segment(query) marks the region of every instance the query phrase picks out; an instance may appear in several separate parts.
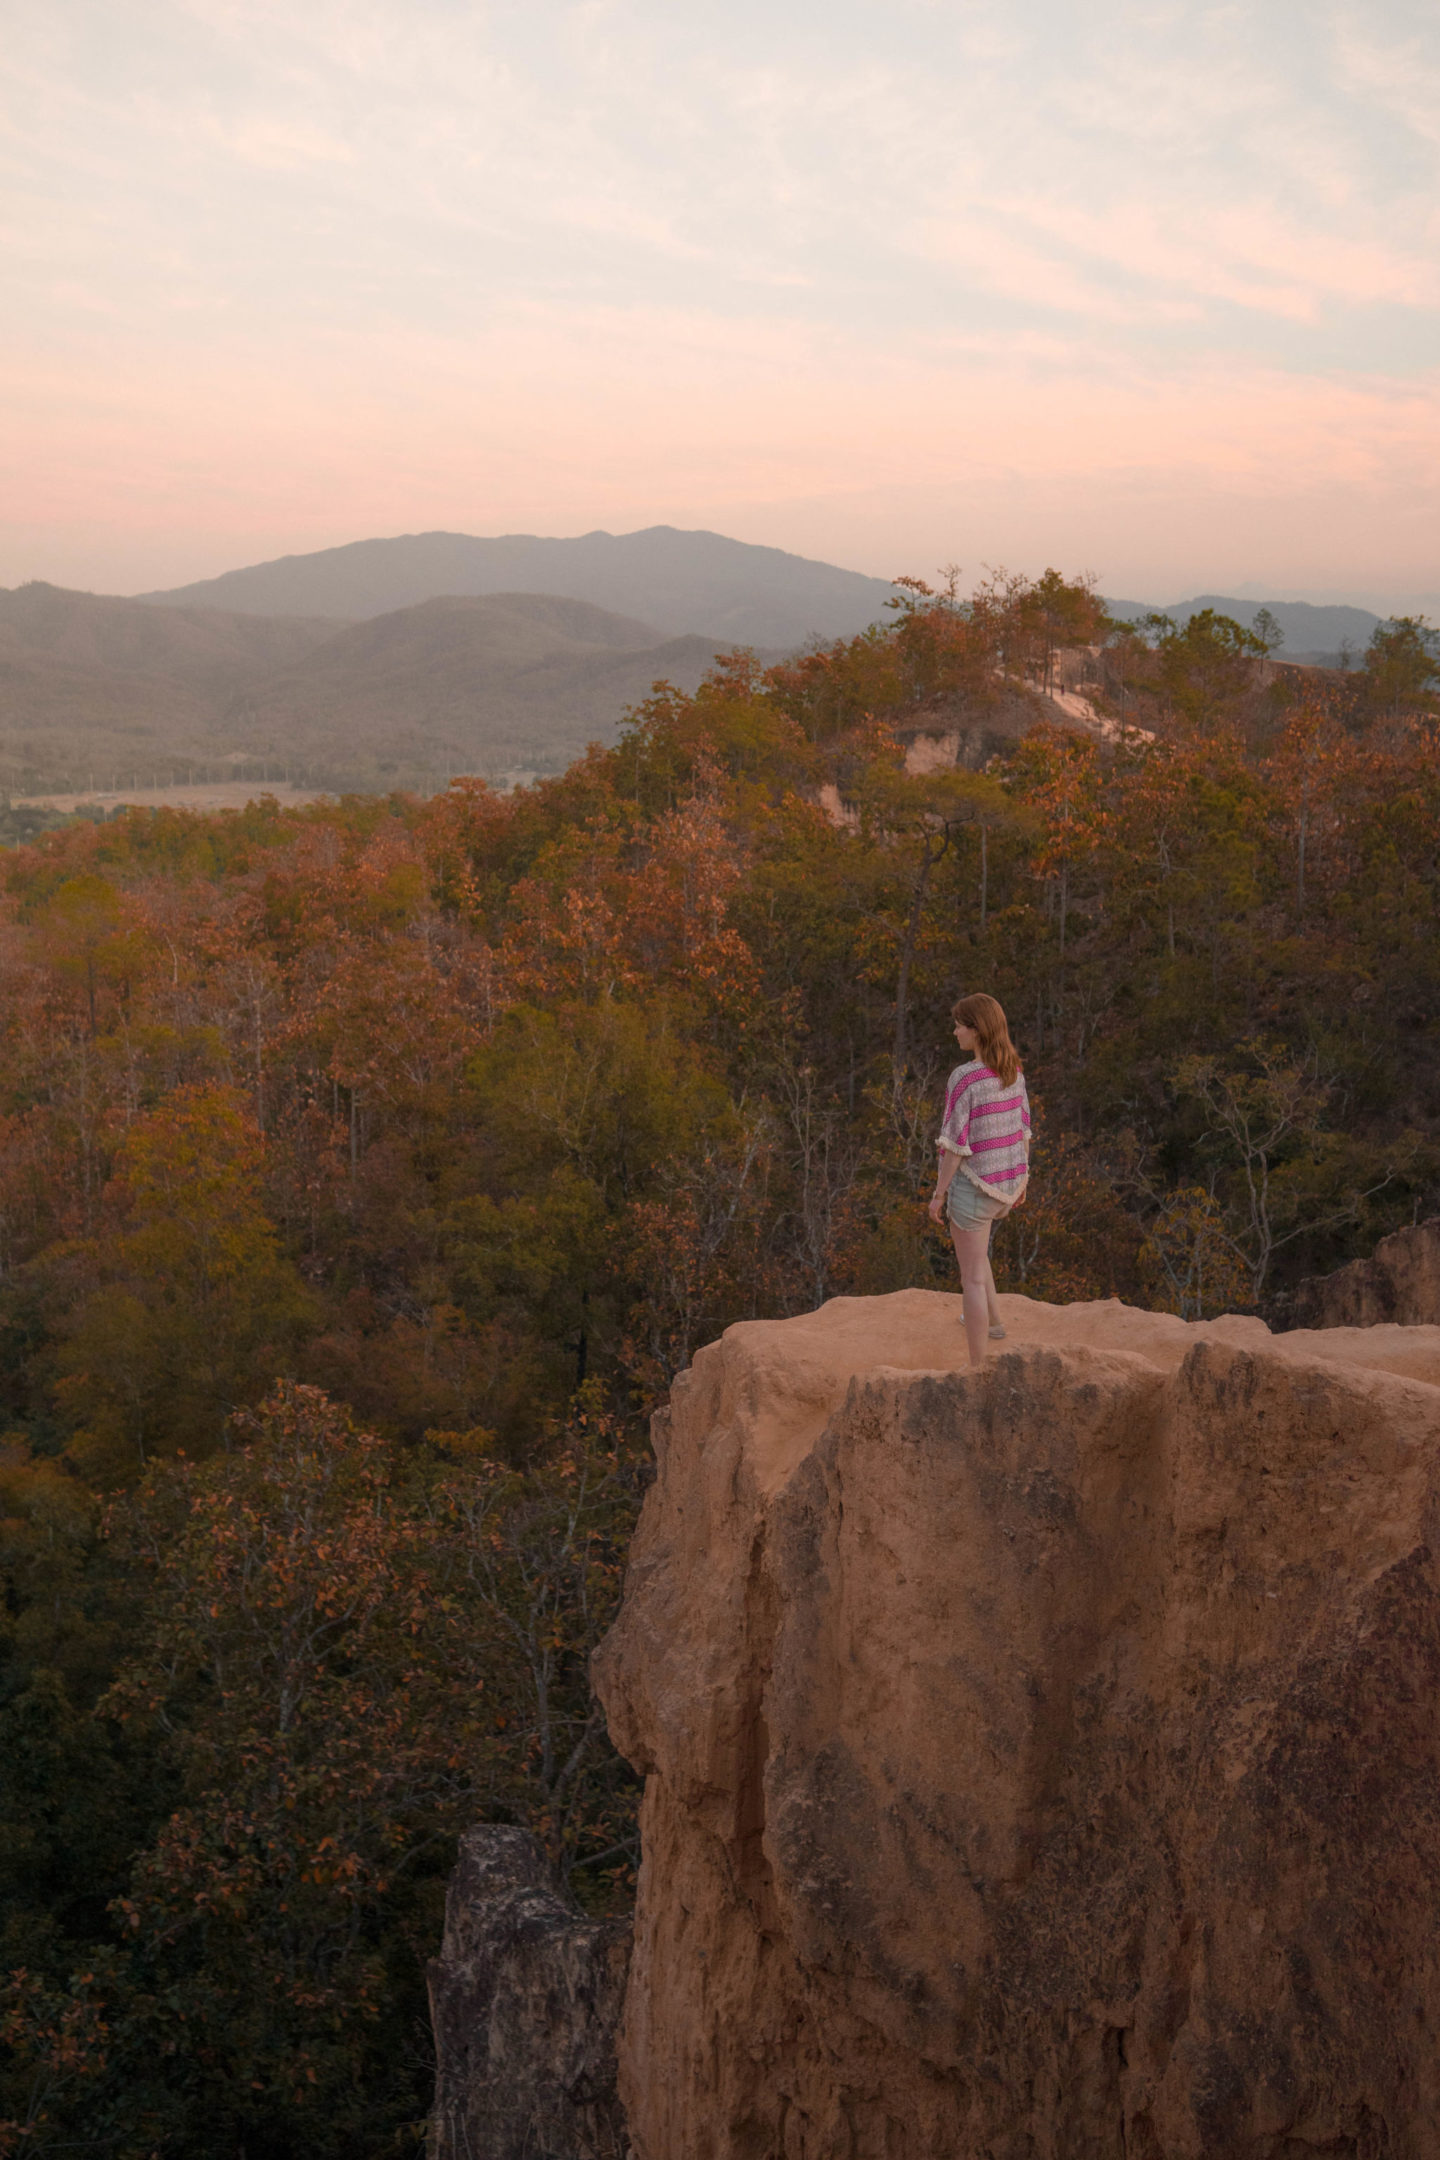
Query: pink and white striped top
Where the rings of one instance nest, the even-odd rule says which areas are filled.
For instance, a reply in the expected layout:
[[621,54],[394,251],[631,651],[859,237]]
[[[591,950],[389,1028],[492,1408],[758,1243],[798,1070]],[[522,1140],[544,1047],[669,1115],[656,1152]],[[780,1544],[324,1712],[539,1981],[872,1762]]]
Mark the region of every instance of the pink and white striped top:
[[1008,1087],[980,1060],[972,1060],[952,1070],[947,1086],[945,1111],[937,1147],[961,1156],[960,1171],[988,1195],[1014,1204],[1023,1197],[1028,1179],[1031,1118],[1023,1073]]

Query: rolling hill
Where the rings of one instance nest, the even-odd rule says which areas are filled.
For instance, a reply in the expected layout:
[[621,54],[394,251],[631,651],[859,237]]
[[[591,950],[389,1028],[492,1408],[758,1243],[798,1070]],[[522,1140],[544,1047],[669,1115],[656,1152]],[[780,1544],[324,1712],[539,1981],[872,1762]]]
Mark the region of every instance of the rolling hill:
[[0,590],[0,658],[43,660],[89,672],[184,682],[202,693],[232,682],[237,672],[269,670],[292,662],[336,631],[334,621],[294,618],[267,620],[200,606],[142,608],[132,600],[82,593],[36,581],[12,591]]
[[16,793],[84,778],[95,768],[153,766],[155,760],[214,758],[240,746],[224,741],[226,717],[249,690],[335,634],[335,623],[237,617],[209,608],[146,609],[137,603],[34,583],[0,594],[0,778]]
[[555,595],[519,593],[431,600],[353,625],[298,617],[269,618],[190,606],[172,608],[33,585],[0,594],[0,779],[18,794],[109,785],[109,778],[198,763],[266,759],[305,769],[317,784],[330,787],[419,786],[447,771],[557,770],[595,739],[612,740],[626,709],[645,697],[658,678],[695,688],[722,641],[712,636],[661,637],[645,622]]
[[262,741],[340,744],[364,763],[445,767],[453,770],[558,769],[580,754],[590,740],[612,740],[625,710],[645,697],[659,678],[690,690],[698,685],[716,652],[716,639],[694,636],[657,641],[648,626],[576,600],[513,592],[481,598],[438,598],[348,627],[286,669],[278,671],[246,701],[246,729]]
[[137,596],[150,604],[195,605],[277,617],[299,615],[361,620],[439,597],[479,597],[519,591],[583,600],[608,612],[640,617],[662,637],[698,634],[725,643],[785,648],[857,632],[881,616],[894,587],[879,580],[772,548],[750,545],[715,534],[659,526],[623,536],[597,532],[571,539],[518,535],[489,538],[439,532],[380,538],[252,566],[174,590]]

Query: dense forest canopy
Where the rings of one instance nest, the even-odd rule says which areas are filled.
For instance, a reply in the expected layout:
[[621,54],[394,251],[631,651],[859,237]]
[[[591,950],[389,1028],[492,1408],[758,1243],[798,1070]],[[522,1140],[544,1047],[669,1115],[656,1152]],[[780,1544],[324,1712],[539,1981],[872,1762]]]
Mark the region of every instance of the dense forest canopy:
[[[610,1611],[643,1474],[642,1416],[679,1368],[730,1321],[918,1283],[954,1287],[954,1257],[924,1215],[955,995],[986,987],[1006,1004],[1040,1117],[1032,1195],[996,1238],[1000,1287],[1066,1300],[1117,1294],[1193,1316],[1269,1302],[1432,1207],[1440,1177],[1440,806],[1433,642],[1423,624],[1389,625],[1349,676],[1282,668],[1258,634],[1211,615],[1135,631],[1108,623],[1090,588],[1056,575],[993,580],[969,601],[912,583],[885,628],[766,670],[736,654],[692,696],[659,687],[614,747],[513,796],[461,781],[445,795],[68,824],[4,858],[0,1059],[0,1522],[6,1597],[0,1628],[0,2152],[358,2156],[410,2149],[427,2097],[423,1982],[456,1831],[483,1814],[534,1825],[587,1900],[622,1899],[633,1855],[632,1780],[607,1751],[584,1666]],[[1099,725],[1059,724],[1037,700],[1081,647]],[[970,765],[913,752],[1004,711],[1008,732]]]

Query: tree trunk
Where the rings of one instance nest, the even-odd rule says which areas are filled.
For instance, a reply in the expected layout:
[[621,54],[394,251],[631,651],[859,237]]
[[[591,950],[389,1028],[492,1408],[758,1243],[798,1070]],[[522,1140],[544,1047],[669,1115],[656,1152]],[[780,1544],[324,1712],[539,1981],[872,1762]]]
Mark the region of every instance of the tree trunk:
[[910,974],[930,874],[944,847],[942,840],[939,853],[932,854],[928,841],[917,878],[908,922],[901,949],[897,981],[895,1027],[892,1051],[893,1065],[893,1085],[898,1089],[905,1070],[908,1034],[908,999]]

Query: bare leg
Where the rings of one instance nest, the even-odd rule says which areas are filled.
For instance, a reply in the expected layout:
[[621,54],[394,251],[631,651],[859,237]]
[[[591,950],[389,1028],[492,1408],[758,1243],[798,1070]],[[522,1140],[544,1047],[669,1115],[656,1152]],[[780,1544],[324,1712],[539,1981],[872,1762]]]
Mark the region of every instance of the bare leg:
[[[998,1296],[989,1255],[989,1247],[994,1228],[993,1223],[987,1227],[984,1268],[986,1309],[989,1329],[1003,1331],[1003,1320],[998,1303]],[[960,1261],[960,1250],[957,1242],[957,1261]],[[956,1234],[952,1223],[952,1237]],[[963,1280],[963,1265],[962,1261],[962,1284]]]
[[991,1336],[1003,1337],[1005,1332],[998,1302],[998,1298],[990,1255],[995,1224],[992,1220],[987,1237],[986,1252],[987,1303]]
[[991,1263],[987,1252],[985,1263],[986,1290],[989,1325],[993,1328],[1003,1326]]
[[964,1321],[971,1368],[979,1368],[984,1362],[991,1304],[994,1292],[988,1257],[989,1225],[983,1225],[976,1229],[963,1229],[951,1223],[952,1237],[961,1274],[964,1303]]

